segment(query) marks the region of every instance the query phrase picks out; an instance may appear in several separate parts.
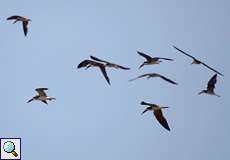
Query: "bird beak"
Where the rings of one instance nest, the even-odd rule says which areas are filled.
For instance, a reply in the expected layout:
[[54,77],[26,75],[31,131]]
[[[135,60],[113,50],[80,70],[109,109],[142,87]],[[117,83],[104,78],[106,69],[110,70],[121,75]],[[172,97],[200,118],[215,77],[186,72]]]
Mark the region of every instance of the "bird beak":
[[161,109],[164,109],[169,108],[171,107],[161,107]]

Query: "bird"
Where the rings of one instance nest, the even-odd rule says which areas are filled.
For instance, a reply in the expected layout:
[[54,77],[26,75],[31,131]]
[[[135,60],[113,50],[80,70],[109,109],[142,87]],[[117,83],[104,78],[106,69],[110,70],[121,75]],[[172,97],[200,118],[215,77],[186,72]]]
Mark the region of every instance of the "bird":
[[207,87],[207,89],[206,90],[202,90],[202,91],[198,93],[199,95],[205,93],[209,95],[213,95],[219,97],[221,96],[219,95],[218,95],[214,92],[216,81],[217,83],[217,74],[215,74],[215,76],[214,74],[208,82]]
[[56,100],[56,98],[50,97],[49,98],[45,92],[45,91],[49,89],[47,88],[37,88],[34,90],[38,92],[38,95],[35,96],[26,102],[28,103],[34,100],[38,100],[44,102],[42,103],[48,104],[47,101],[48,100]]
[[77,67],[78,68],[87,67],[84,69],[88,69],[90,67],[96,67],[100,68],[100,69],[102,73],[109,85],[110,85],[110,80],[106,72],[105,64],[90,60],[86,59],[88,60],[84,60],[81,62],[80,63]]
[[164,60],[173,61],[173,59],[158,57],[152,57],[142,52],[138,51],[137,52],[138,54],[146,59],[147,60],[143,62],[139,67],[139,69],[145,65],[158,64],[162,62],[161,60]]
[[150,106],[146,108],[142,113],[143,114],[148,111],[153,111],[155,117],[158,121],[166,130],[170,131],[169,125],[168,125],[167,121],[163,115],[162,110],[163,109],[168,108],[170,107],[160,107],[159,105],[148,103],[143,101],[142,100],[141,105],[145,105]]
[[192,63],[190,64],[201,64],[209,69],[222,76],[225,76],[223,74],[216,70],[212,68],[203,62],[194,57],[183,51],[175,46],[172,46],[181,53],[193,59]]
[[28,31],[28,25],[30,21],[33,21],[30,19],[22,16],[14,15],[9,17],[8,16],[7,20],[16,20],[12,23],[15,23],[19,21],[21,21],[23,26],[24,35],[26,36]]
[[157,77],[161,78],[166,81],[172,84],[176,85],[179,84],[171,80],[160,74],[156,73],[145,73],[147,74],[143,74],[134,78],[129,80],[130,82],[140,78],[147,77],[147,79],[154,78],[152,77]]
[[91,59],[96,61],[105,63],[105,66],[108,67],[112,67],[117,69],[130,70],[130,68],[126,67],[116,64],[103,60],[98,58],[94,56],[90,56]]

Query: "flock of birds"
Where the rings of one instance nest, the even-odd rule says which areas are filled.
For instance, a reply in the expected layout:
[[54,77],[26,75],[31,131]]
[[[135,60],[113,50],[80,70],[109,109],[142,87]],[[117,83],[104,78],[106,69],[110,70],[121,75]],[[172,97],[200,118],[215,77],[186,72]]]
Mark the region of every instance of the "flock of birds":
[[[130,68],[103,60],[94,56],[90,56],[91,59],[87,59],[82,61],[77,67],[80,68],[86,67],[84,68],[87,69],[91,67],[98,67],[102,73],[108,84],[110,85],[110,80],[107,74],[106,69],[108,67],[114,68],[117,69],[130,70]],[[201,64],[216,73],[210,78],[210,79],[207,84],[207,88],[198,93],[199,95],[205,93],[209,95],[213,95],[219,97],[221,97],[219,95],[214,92],[216,81],[217,83],[217,74],[223,76],[223,74],[214,69],[203,62],[194,57],[180,49],[175,46],[173,46],[176,50],[185,55],[193,59],[192,64]],[[170,107],[165,107],[155,104],[149,103],[142,101],[140,105],[144,105],[149,106],[141,113],[143,114],[148,111],[152,111],[153,112],[155,117],[162,126],[170,132],[170,128],[167,121],[163,115],[162,110],[163,109],[168,108]],[[145,60],[139,67],[139,69],[146,65],[150,65],[159,64],[164,60],[169,61],[173,61],[173,59],[160,57],[153,57],[142,52],[138,51],[136,52],[141,56],[145,58]],[[48,105],[47,101],[55,100],[55,98],[47,96],[46,92],[45,91],[49,89],[47,88],[36,88],[35,90],[38,94],[26,102],[28,103],[35,100],[36,100],[40,101]],[[28,32],[28,25],[31,20],[27,18],[22,16],[14,15],[15,16],[8,17],[7,20],[14,20],[13,24],[19,21],[23,23],[22,24],[25,37],[26,36]],[[158,77],[172,84],[177,85],[178,83],[160,74],[156,73],[147,73],[142,75],[141,75],[129,80],[129,81],[133,81],[137,79],[147,77],[147,79],[151,78]]]

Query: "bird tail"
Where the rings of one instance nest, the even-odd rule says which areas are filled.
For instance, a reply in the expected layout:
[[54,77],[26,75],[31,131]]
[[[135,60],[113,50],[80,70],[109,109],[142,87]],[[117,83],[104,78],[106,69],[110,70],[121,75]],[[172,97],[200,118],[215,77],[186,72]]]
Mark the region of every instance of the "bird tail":
[[199,95],[205,93],[205,90],[202,90],[202,91],[197,94]]
[[48,100],[56,100],[56,98],[50,97],[48,98],[46,99]]
[[14,25],[17,21],[18,22],[17,18],[13,23]]
[[28,103],[34,100],[33,98],[29,100],[26,102]]
[[138,69],[142,68],[145,64],[146,63],[142,63],[139,67]]
[[216,95],[214,96],[221,97],[221,96],[217,94],[213,94]]
[[147,107],[141,114],[142,115],[146,112],[148,111]]

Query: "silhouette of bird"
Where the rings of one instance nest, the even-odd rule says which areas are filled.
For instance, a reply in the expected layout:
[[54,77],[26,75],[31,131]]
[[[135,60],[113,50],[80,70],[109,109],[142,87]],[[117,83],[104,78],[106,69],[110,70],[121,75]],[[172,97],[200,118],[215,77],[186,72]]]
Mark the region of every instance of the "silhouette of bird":
[[45,92],[45,90],[48,90],[48,88],[37,88],[34,90],[38,92],[38,95],[34,96],[33,98],[26,102],[28,103],[34,100],[38,100],[44,102],[42,103],[48,104],[47,101],[48,100],[56,100],[56,98],[50,97],[47,96]]
[[206,90],[202,90],[202,91],[198,93],[199,95],[205,93],[210,95],[214,95],[218,97],[220,97],[220,95],[218,95],[214,92],[216,81],[217,83],[217,74],[216,74],[208,81],[207,88]]
[[141,105],[145,105],[150,106],[146,108],[142,113],[143,114],[148,111],[153,111],[154,114],[159,123],[166,129],[169,131],[170,131],[169,125],[168,125],[167,121],[163,115],[162,111],[161,110],[166,108],[170,108],[168,107],[160,107],[159,105],[148,103],[143,101],[142,100]]
[[102,62],[105,63],[106,68],[107,67],[112,67],[118,69],[129,70],[131,69],[120,65],[109,62],[98,58],[94,56],[90,56],[90,58],[96,61]]
[[8,16],[7,20],[16,20],[12,23],[15,23],[19,21],[21,21],[23,26],[24,35],[26,36],[28,31],[28,24],[30,20],[31,22],[31,20],[25,17],[20,16],[16,15],[13,16],[9,17]]
[[193,62],[190,64],[201,64],[209,69],[222,76],[223,76],[223,74],[212,68],[206,64],[192,56],[185,52],[175,46],[173,46],[176,50],[181,51],[179,52],[193,59]]
[[78,66],[78,68],[86,67],[87,70],[89,67],[96,67],[100,68],[100,69],[102,73],[109,85],[110,85],[110,81],[108,76],[106,72],[105,64],[100,63],[95,61],[89,60],[83,60]]
[[133,81],[140,78],[147,77],[147,79],[153,78],[156,77],[162,78],[164,80],[172,84],[177,85],[177,83],[162,75],[157,73],[146,73],[148,74],[144,74],[129,80],[129,81]]
[[158,64],[162,62],[161,60],[164,60],[173,61],[173,59],[158,57],[152,57],[142,52],[138,51],[137,52],[138,54],[146,59],[147,60],[143,62],[139,67],[139,69],[145,65]]

